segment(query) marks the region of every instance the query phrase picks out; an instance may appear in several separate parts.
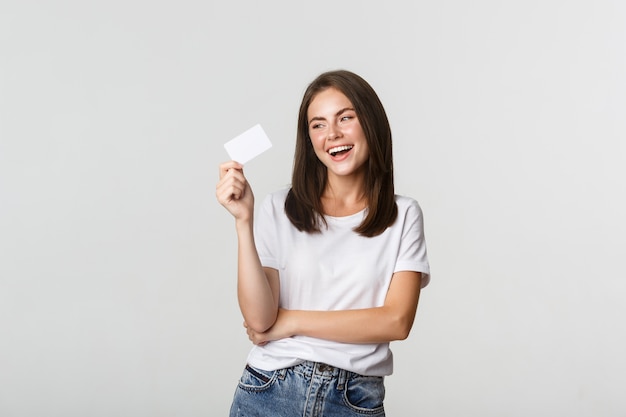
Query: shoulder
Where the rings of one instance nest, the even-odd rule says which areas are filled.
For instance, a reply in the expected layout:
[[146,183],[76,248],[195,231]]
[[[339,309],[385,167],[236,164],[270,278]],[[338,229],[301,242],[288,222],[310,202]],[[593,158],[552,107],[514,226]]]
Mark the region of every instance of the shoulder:
[[396,222],[397,225],[401,224],[405,228],[415,227],[422,228],[424,220],[422,210],[417,200],[406,196],[396,195],[395,197],[398,210]]
[[286,187],[273,192],[267,194],[263,201],[263,205],[278,206],[283,207],[288,193],[291,187]]
[[277,190],[266,195],[262,202],[259,209],[263,212],[270,213],[273,215],[280,213],[284,213],[285,200],[290,189],[289,187]]
[[413,213],[421,216],[422,212],[421,208],[418,202],[413,198],[407,196],[399,195],[395,195],[395,199],[399,214],[402,213]]

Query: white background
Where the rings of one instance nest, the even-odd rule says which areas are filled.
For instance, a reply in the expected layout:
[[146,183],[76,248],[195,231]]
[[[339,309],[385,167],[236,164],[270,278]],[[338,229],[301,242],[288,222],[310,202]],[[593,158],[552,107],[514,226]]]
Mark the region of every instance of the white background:
[[218,163],[228,158],[221,144],[260,122],[275,146],[245,167],[258,199],[290,182],[298,105],[306,85],[323,70],[345,68],[361,74],[379,92],[393,127],[397,192],[417,198],[424,211],[433,282],[423,292],[413,332],[407,341],[393,343],[397,371],[387,379],[389,416],[604,416],[626,416],[626,338],[623,321],[626,316],[626,201],[626,3],[620,0],[568,1],[313,1],[26,1],[4,0],[0,5],[0,414],[4,417],[41,416],[225,416],[249,347],[235,299],[235,237],[232,219],[214,198]]

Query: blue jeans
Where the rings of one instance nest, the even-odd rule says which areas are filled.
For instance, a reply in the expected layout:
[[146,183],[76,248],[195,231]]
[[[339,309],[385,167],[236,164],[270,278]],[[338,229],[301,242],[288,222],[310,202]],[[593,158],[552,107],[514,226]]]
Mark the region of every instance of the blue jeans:
[[385,392],[384,377],[364,376],[324,364],[312,362],[305,362],[289,368],[272,371],[266,371],[246,365],[236,390],[229,417],[343,417],[366,416],[385,417],[383,403]]

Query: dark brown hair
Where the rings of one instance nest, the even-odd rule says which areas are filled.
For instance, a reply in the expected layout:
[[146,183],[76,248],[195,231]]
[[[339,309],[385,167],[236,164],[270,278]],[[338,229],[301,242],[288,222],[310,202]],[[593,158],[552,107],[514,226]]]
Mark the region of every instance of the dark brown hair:
[[308,107],[317,94],[329,88],[335,88],[344,94],[352,104],[366,138],[369,149],[369,155],[365,169],[365,191],[368,203],[367,215],[361,224],[354,231],[366,237],[379,235],[396,220],[397,214],[394,189],[391,128],[384,108],[378,96],[371,86],[360,75],[344,70],[324,72],[312,82],[305,91],[299,111],[295,152],[291,188],[285,201],[285,211],[292,224],[300,231],[310,232],[319,232],[321,224],[327,225],[323,215],[321,197],[325,189],[327,178],[327,169],[316,156],[309,134],[308,117]]

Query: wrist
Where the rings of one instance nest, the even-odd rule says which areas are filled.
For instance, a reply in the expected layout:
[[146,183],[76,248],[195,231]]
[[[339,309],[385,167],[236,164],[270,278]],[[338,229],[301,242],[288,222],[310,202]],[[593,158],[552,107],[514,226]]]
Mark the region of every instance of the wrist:
[[252,231],[253,229],[253,219],[250,215],[250,217],[244,217],[236,218],[235,221],[235,226],[238,232]]
[[298,322],[297,318],[298,316],[297,311],[281,309],[280,314],[284,315],[286,320],[285,319],[287,333],[287,337],[291,337],[299,335],[298,326]]

